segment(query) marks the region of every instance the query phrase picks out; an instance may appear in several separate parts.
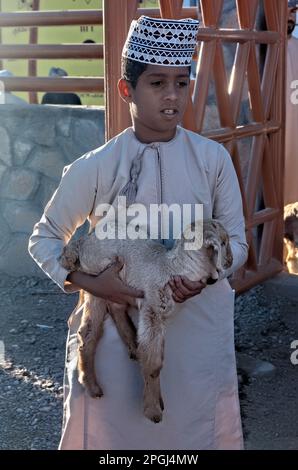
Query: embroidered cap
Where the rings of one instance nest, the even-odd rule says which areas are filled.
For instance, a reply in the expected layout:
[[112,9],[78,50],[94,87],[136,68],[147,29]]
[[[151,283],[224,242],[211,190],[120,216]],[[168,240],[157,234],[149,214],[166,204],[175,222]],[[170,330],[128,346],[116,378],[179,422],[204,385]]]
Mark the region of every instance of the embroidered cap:
[[122,51],[122,57],[148,64],[170,66],[190,66],[192,58],[197,42],[197,37],[199,21],[190,18],[178,20],[153,18],[145,16],[142,16],[137,20],[132,21],[128,35]]

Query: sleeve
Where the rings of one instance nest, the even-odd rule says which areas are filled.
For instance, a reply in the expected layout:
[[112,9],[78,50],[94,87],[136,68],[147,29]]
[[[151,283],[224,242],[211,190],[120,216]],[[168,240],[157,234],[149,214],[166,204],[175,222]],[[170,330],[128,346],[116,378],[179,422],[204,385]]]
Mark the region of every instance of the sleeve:
[[78,227],[83,224],[92,211],[98,186],[98,172],[96,166],[96,160],[91,152],[78,159],[72,164],[64,168],[61,181],[57,189],[48,203],[40,220],[34,227],[33,232],[29,240],[29,244],[28,249],[31,256],[38,265],[64,292],[68,293],[78,291],[77,287],[67,281],[66,278],[69,272],[62,267],[58,262],[58,258],[61,254],[62,250]]
[[213,212],[213,217],[217,219],[223,224],[229,235],[231,248],[233,256],[233,261],[232,266],[220,275],[220,279],[227,277],[236,271],[244,264],[247,259],[248,253],[248,246],[245,234],[245,222],[243,212],[242,199],[238,180],[231,157],[224,147],[220,144],[219,149],[220,154],[216,185]]

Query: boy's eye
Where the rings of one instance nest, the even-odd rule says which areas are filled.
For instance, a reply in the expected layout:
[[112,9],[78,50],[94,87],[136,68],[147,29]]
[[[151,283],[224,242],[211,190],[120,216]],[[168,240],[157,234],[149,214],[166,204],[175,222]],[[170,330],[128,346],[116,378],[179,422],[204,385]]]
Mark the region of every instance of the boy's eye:
[[[152,87],[153,86],[154,87],[158,87],[162,85],[163,85],[163,81],[161,80],[157,80],[153,82],[151,82]],[[178,81],[177,83],[178,87],[186,87],[189,83],[189,82],[184,80],[182,81]]]

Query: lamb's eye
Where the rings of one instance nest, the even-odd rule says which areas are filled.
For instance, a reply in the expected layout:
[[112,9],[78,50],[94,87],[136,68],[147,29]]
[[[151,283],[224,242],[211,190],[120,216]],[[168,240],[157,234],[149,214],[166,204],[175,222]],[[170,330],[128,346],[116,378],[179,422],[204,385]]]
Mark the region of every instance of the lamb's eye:
[[221,244],[221,246],[225,246],[225,241],[222,241]]

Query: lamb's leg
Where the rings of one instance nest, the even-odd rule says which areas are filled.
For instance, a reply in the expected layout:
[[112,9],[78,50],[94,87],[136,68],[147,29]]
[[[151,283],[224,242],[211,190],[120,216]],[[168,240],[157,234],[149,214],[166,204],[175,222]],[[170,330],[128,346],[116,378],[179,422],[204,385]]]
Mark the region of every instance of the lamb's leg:
[[163,364],[164,348],[164,341],[165,327],[161,312],[154,311],[150,305],[144,305],[140,311],[140,315],[138,331],[138,357],[142,370],[144,381],[144,413],[146,417],[156,423],[161,421],[162,417],[163,403],[160,387],[160,372]]
[[109,303],[108,310],[115,324],[120,337],[128,348],[130,358],[136,360],[137,358],[137,338],[136,329],[132,321],[127,312],[127,306],[113,303]]
[[85,292],[85,304],[81,324],[78,333],[79,343],[78,360],[79,382],[86,387],[89,393],[93,397],[101,397],[103,393],[101,388],[97,382],[95,371],[95,354],[98,341],[103,331],[103,322],[106,311],[106,303],[104,300]]

